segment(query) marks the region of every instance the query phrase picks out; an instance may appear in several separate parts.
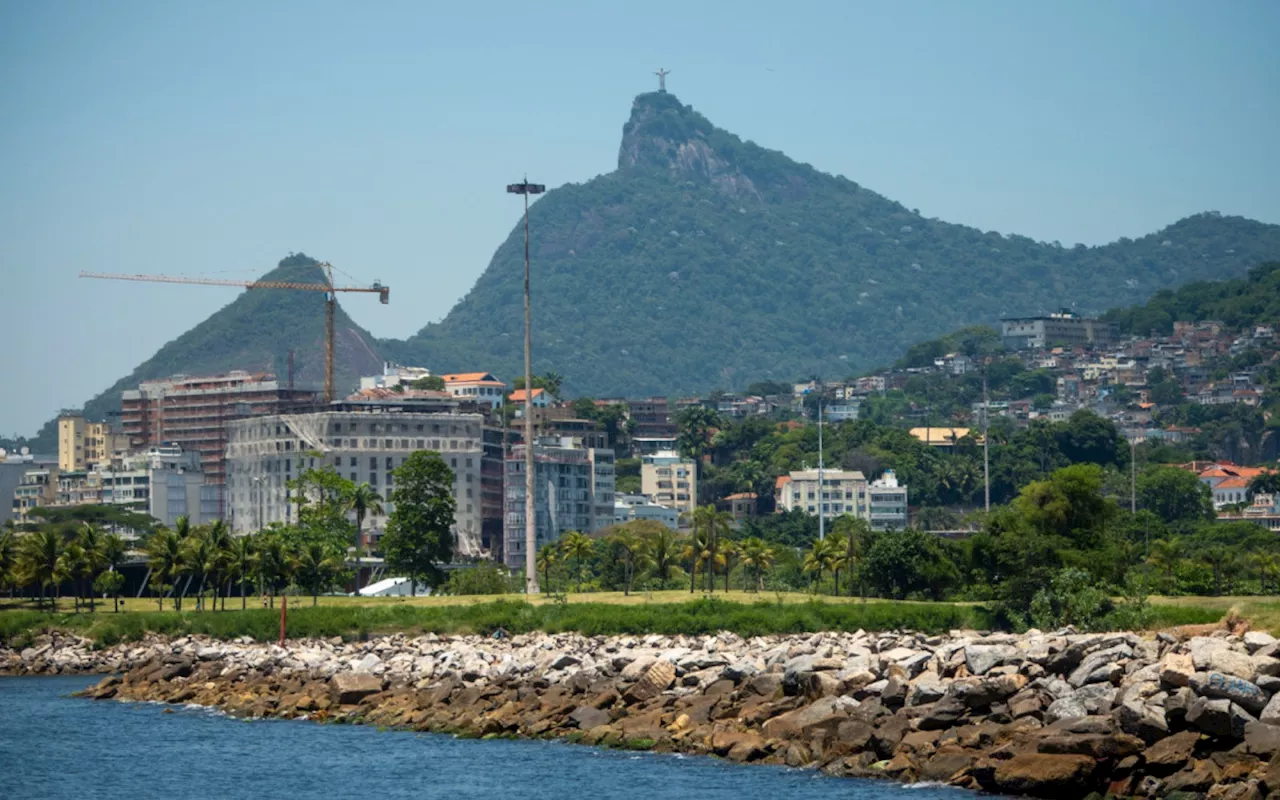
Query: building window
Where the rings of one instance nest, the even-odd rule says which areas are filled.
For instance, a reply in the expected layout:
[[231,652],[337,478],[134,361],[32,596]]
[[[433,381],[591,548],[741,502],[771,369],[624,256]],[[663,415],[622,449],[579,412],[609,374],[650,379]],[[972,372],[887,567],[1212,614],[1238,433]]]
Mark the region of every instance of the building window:
[[[355,456],[351,456],[349,462],[349,466],[353,468],[357,466],[357,459]],[[354,479],[354,472],[353,474],[353,481]]]
[[385,462],[385,469],[389,470],[393,469],[393,457],[386,457]]
[[369,462],[369,470],[377,470],[377,457],[370,457]]

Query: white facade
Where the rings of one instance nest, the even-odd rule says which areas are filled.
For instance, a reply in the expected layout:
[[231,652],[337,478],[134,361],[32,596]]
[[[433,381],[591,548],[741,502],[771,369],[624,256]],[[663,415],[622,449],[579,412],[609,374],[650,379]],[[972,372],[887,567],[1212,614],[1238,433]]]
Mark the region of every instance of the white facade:
[[654,520],[673,530],[677,530],[679,525],[679,512],[674,509],[654,503],[647,497],[643,495],[617,495],[614,506],[615,511],[614,524],[623,524],[637,520]]
[[779,489],[776,508],[780,511],[801,510],[809,514],[818,515],[820,506],[822,515],[829,519],[848,514],[866,518],[868,514],[867,503],[867,482],[862,472],[836,469],[823,470],[819,490],[819,469],[791,471],[789,480]]
[[485,372],[476,373],[458,373],[442,375],[446,389],[455,399],[487,405],[492,409],[497,409],[503,405],[506,392],[506,384],[496,378],[493,374]]
[[908,492],[905,486],[900,485],[893,470],[886,470],[882,477],[871,482],[869,488],[869,518],[872,528],[876,530],[892,529],[899,530],[906,529],[908,522]]
[[[308,469],[330,467],[356,484],[367,483],[386,499],[394,489],[393,471],[411,454],[424,449],[438,452],[454,473],[455,525],[456,548],[460,555],[477,555],[480,549],[481,503],[482,416],[425,407],[421,410],[387,409],[371,403],[366,409],[350,403],[344,409],[295,415],[276,415],[232,421],[228,426],[227,467],[227,505],[231,530],[238,535],[252,533],[274,522],[289,523],[296,521],[296,507],[287,484]],[[395,503],[384,499],[384,514],[365,518],[365,533],[378,538]]]
[[661,451],[642,457],[641,474],[641,491],[659,505],[674,509],[679,513],[692,513],[697,506],[697,465],[695,461],[683,458],[674,451]]
[[403,386],[407,387],[415,381],[431,376],[430,370],[422,367],[408,367],[388,362],[384,362],[383,374],[373,376],[361,376],[360,381],[360,390],[365,390],[377,388],[393,389],[398,386]]

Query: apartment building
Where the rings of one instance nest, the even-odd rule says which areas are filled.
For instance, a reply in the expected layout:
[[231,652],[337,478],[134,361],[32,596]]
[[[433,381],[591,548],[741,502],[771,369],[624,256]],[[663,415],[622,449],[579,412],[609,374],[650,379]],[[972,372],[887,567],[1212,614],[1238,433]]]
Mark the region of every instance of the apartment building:
[[683,458],[677,452],[668,450],[642,456],[641,473],[641,493],[652,498],[655,503],[676,509],[680,513],[691,513],[697,506],[697,465],[695,461]]
[[822,470],[820,488],[818,469],[796,470],[778,478],[776,489],[776,511],[784,512],[798,509],[813,515],[820,513],[829,520],[847,514],[867,520],[874,530],[903,529],[907,524],[907,487],[900,485],[892,470],[887,470],[882,477],[869,483],[861,471]]
[[887,470],[880,478],[871,482],[868,489],[869,501],[868,506],[870,526],[877,531],[889,529],[902,530],[908,526],[908,494],[907,487],[899,484],[894,470]]
[[[583,447],[570,438],[549,438],[538,439],[534,446],[535,532],[537,548],[555,541],[568,531],[592,532],[613,524],[615,520],[615,471],[613,450]],[[524,567],[526,536],[526,497],[525,444],[514,446],[506,461],[504,532],[504,561],[510,568]]]
[[107,422],[89,422],[81,415],[65,414],[58,417],[58,465],[60,470],[66,472],[83,471],[96,464],[107,461],[114,455],[129,448],[128,437],[121,433],[113,432]]
[[[274,374],[233,371],[223,375],[199,377],[178,376],[143,382],[138,388],[122,392],[122,428],[133,450],[169,444],[198,453],[204,478],[209,484],[224,484],[228,424],[249,418],[309,409],[319,402],[320,394],[313,388],[294,388],[279,381]],[[221,505],[226,512],[225,497]]]
[[25,470],[13,492],[12,518],[21,523],[29,521],[31,511],[35,508],[52,505],[55,501],[59,471],[55,465],[41,468]]
[[503,404],[507,385],[488,372],[472,372],[441,375],[446,391],[461,401],[472,401],[492,409],[500,408]]
[[31,470],[57,468],[57,459],[52,456],[38,456],[31,454],[25,447],[16,453],[0,447],[0,501],[4,502],[0,510],[0,520],[18,520],[18,507],[15,497],[15,491],[21,484],[25,473]]
[[[274,522],[289,523],[296,521],[296,506],[288,484],[306,470],[329,467],[356,484],[367,483],[387,499],[395,489],[394,471],[413,453],[424,449],[438,452],[455,475],[452,491],[456,504],[454,533],[459,556],[482,555],[485,441],[482,415],[456,412],[456,400],[390,402],[344,402],[331,404],[326,410],[297,414],[280,414],[241,419],[228,423],[226,494],[229,526],[236,535],[254,532]],[[366,533],[375,542],[385,529],[386,519],[394,511],[394,501],[384,500],[384,514],[368,516],[365,521]],[[500,445],[489,457],[500,454]]]
[[1002,338],[1004,345],[1010,349],[1038,349],[1056,345],[1105,345],[1114,340],[1114,329],[1108,324],[1095,319],[1079,317],[1068,309],[1046,315],[1002,319]]

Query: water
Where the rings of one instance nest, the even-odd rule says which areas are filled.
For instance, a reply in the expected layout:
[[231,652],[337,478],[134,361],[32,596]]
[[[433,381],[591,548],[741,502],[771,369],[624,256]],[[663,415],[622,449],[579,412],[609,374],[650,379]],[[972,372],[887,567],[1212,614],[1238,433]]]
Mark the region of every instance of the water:
[[612,751],[547,741],[461,740],[441,735],[379,730],[365,726],[323,725],[302,721],[242,721],[196,707],[174,708],[148,703],[98,702],[66,696],[94,682],[85,676],[50,678],[0,678],[0,798],[97,798],[101,800],[152,798],[364,798],[382,800],[400,798],[560,800],[630,800],[689,797],[704,800],[825,800],[832,798],[864,800],[972,800],[971,793],[938,786],[905,787],[877,781],[828,778],[811,771],[733,764],[709,758]]

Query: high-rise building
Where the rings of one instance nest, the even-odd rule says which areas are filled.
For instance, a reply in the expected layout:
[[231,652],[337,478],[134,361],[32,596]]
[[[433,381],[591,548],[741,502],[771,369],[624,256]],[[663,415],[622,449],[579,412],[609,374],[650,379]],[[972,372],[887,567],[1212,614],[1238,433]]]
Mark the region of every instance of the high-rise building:
[[129,448],[128,437],[112,430],[107,422],[89,422],[79,414],[63,414],[58,419],[58,459],[59,469],[64,472],[84,471],[96,464],[109,461],[114,455]]
[[[548,438],[539,439],[534,447],[535,525],[537,547],[553,542],[566,532],[575,531],[587,533],[607,527],[615,522],[615,487],[614,454],[611,449],[583,447],[572,438]],[[526,492],[524,447],[523,443],[513,448],[506,462],[504,533],[504,561],[510,568],[521,568],[525,562],[526,528]]]
[[675,509],[681,514],[692,513],[697,506],[697,465],[695,461],[683,458],[674,451],[660,451],[642,456],[641,473],[641,492],[652,498],[655,503]]
[[[236,535],[254,532],[274,522],[289,523],[296,521],[296,505],[288,484],[309,469],[331,468],[355,484],[367,483],[384,497],[384,513],[365,518],[365,535],[375,543],[385,529],[386,520],[394,510],[395,471],[414,452],[425,450],[438,452],[455,475],[452,490],[456,504],[455,523],[456,551],[463,556],[482,555],[485,446],[482,415],[457,412],[454,399],[425,401],[332,403],[326,410],[295,414],[280,414],[236,420],[228,424],[226,492],[229,524]],[[487,457],[497,458],[500,448]]]
[[[139,388],[122,392],[122,428],[133,450],[169,444],[198,453],[205,481],[216,486],[224,483],[228,424],[238,420],[311,408],[318,402],[320,395],[314,388],[294,388],[280,382],[273,374],[233,371],[228,374],[202,377],[175,376],[141,383]],[[220,504],[226,514],[225,494]]]

